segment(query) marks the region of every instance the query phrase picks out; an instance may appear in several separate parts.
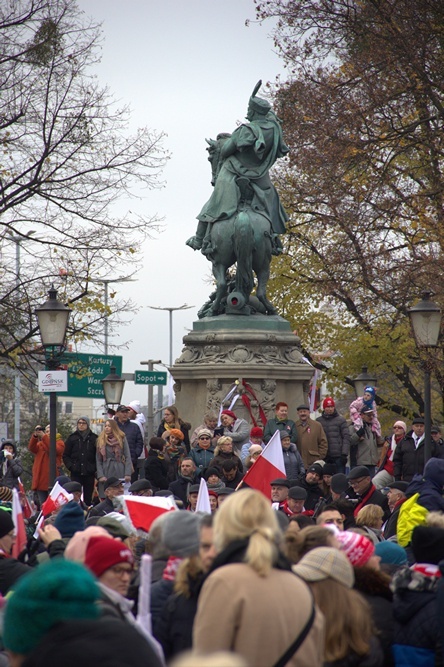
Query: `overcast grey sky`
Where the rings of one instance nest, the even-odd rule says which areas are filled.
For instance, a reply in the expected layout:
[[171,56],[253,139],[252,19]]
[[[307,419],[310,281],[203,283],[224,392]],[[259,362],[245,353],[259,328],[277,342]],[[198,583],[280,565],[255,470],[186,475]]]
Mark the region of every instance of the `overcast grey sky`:
[[[185,240],[194,233],[197,214],[211,193],[210,168],[207,158],[205,139],[224,131],[232,131],[245,116],[249,96],[258,80],[273,81],[279,74],[285,78],[283,63],[274,53],[269,24],[254,23],[255,12],[253,0],[97,0],[79,0],[79,6],[90,16],[102,23],[104,38],[102,62],[96,69],[100,82],[109,86],[118,99],[131,105],[133,130],[142,125],[167,132],[165,147],[173,154],[164,173],[165,186],[162,190],[145,193],[143,201],[122,202],[121,207],[164,217],[164,231],[143,246],[144,268],[137,276],[137,281],[115,286],[119,293],[128,292],[141,309],[129,326],[121,329],[121,340],[132,340],[128,350],[122,350],[124,373],[141,368],[139,361],[151,358],[169,361],[168,312],[149,310],[148,306],[176,307],[186,303],[195,308],[174,314],[173,358],[180,356],[183,337],[197,317],[197,312],[211,291],[208,281],[211,265],[202,255],[185,246]],[[127,383],[123,397],[124,403],[136,399],[146,402],[146,388]]]

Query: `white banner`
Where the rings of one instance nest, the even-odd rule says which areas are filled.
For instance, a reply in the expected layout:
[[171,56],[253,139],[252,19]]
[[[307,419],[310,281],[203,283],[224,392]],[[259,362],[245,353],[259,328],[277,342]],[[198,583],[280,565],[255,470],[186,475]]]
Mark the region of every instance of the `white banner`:
[[68,392],[68,372],[64,370],[60,371],[39,371],[38,376],[38,390],[41,392]]

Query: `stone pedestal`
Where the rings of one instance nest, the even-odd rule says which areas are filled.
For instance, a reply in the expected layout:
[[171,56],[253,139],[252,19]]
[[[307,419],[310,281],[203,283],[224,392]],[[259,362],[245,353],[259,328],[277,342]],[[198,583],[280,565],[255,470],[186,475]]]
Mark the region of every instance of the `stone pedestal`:
[[[246,317],[235,315],[223,315],[203,319],[193,323],[193,331],[183,338],[184,347],[181,355],[170,370],[175,381],[176,403],[181,417],[192,424],[193,429],[202,422],[203,414],[209,410],[219,411],[221,403],[234,383],[239,380],[238,391],[243,392],[242,379],[251,386],[257,400],[250,397],[252,413],[259,422],[258,402],[266,413],[267,418],[273,416],[276,403],[281,400],[289,404],[289,418],[297,419],[296,406],[307,402],[308,387],[314,369],[302,360],[299,338],[292,333],[289,322],[278,316],[253,315]],[[237,415],[251,422],[251,417],[241,399],[237,399],[234,409]]]

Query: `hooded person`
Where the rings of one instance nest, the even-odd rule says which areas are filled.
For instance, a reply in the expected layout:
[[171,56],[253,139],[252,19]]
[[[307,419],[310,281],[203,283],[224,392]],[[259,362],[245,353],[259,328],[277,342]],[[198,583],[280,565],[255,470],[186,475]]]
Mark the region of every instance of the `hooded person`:
[[[3,487],[10,489],[14,488],[19,489],[19,478],[24,470],[20,459],[17,455],[17,448],[15,442],[11,440],[6,440],[1,444],[0,451],[0,488]],[[2,497],[1,492],[0,497]]]
[[173,511],[166,514],[161,524],[161,540],[165,548],[170,555],[163,572],[161,579],[151,586],[151,610],[154,636],[156,636],[156,624],[160,618],[163,607],[168,597],[173,591],[176,573],[183,559],[198,553],[199,549],[201,516],[197,513],[182,511]]
[[438,564],[444,557],[444,529],[430,526],[418,526],[413,529],[411,546],[416,563],[409,568],[404,567],[394,574],[392,581],[394,627],[393,648],[396,664],[411,665],[433,665],[443,664],[443,648],[441,644],[441,630],[442,620],[439,616],[439,608],[437,602],[437,593],[441,578],[441,574]]
[[66,439],[63,455],[63,461],[70,474],[72,481],[80,483],[83,487],[84,501],[87,506],[91,506],[96,472],[96,455],[97,435],[90,428],[90,419],[86,416],[81,416],[77,421],[76,430]]

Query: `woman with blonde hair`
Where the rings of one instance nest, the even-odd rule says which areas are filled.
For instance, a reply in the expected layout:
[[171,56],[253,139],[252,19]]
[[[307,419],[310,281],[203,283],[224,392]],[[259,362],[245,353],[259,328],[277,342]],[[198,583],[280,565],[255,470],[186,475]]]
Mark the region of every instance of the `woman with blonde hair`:
[[234,450],[234,446],[232,438],[228,436],[221,436],[217,441],[217,445],[214,451],[214,456],[209,463],[209,467],[215,467],[221,470],[223,462],[227,460],[233,460],[236,462],[239,472],[243,473],[243,465],[241,460],[237,453]]
[[363,529],[365,533],[372,541],[375,545],[384,539],[382,535],[382,526],[384,522],[384,511],[380,506],[373,504],[368,504],[360,509],[355,519],[357,527]]
[[99,483],[98,495],[102,498],[105,496],[103,486],[108,478],[113,477],[120,479],[124,478],[125,482],[129,482],[133,471],[130,452],[127,440],[124,434],[114,420],[107,420],[102,431],[97,440],[96,458],[97,468],[97,476]]
[[279,547],[282,537],[275,514],[264,494],[252,489],[244,489],[229,496],[215,515],[214,528],[214,543],[217,554],[210,573],[203,586],[199,601],[193,632],[193,647],[198,654],[209,654],[219,651],[232,651],[242,656],[251,665],[286,665],[290,667],[321,667],[323,656],[323,619],[314,606],[308,587],[290,572],[288,562],[281,553]]
[[358,592],[353,590],[354,576],[353,568],[345,555],[336,548],[320,547],[310,551],[292,568],[294,573],[307,582],[311,589],[317,605],[325,616],[324,667],[378,667],[384,664],[383,653],[372,620],[370,606]]

